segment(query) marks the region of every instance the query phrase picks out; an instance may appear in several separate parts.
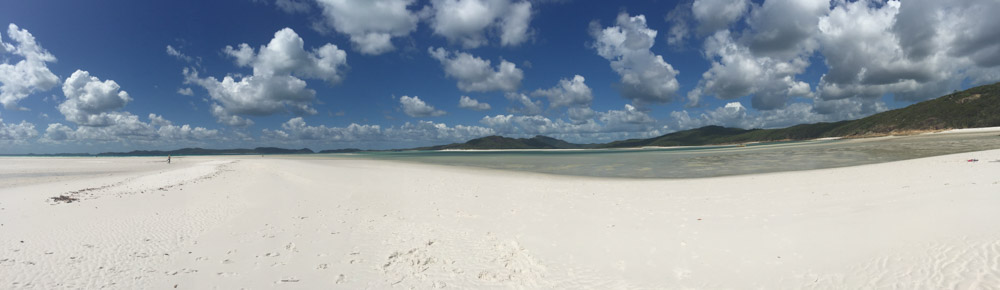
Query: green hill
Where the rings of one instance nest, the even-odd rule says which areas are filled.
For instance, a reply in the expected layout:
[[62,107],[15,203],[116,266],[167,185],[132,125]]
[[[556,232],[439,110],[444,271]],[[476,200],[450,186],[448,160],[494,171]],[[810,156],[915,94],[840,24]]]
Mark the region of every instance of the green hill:
[[591,148],[598,145],[584,144],[574,144],[561,140],[545,136],[540,135],[530,138],[513,138],[498,136],[489,136],[470,140],[464,143],[456,143],[444,145],[416,148],[412,150],[435,150],[458,149],[568,149]]

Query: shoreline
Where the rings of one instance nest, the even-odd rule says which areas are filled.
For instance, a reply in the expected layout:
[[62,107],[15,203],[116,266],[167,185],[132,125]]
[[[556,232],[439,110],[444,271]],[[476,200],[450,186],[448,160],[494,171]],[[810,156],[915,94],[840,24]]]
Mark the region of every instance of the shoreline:
[[[1000,162],[999,149],[841,168],[692,179],[657,179],[643,180],[565,176],[377,160],[285,158],[189,157],[170,165],[155,162],[160,158],[107,159],[109,166],[133,166],[134,171],[0,187],[0,288],[235,288],[245,287],[364,288],[648,288],[946,288],[956,285],[998,285],[1000,276],[975,270],[996,268],[1000,253],[1000,214],[993,205],[1000,203]],[[57,170],[85,160],[32,159],[19,166]],[[89,188],[78,202],[54,203],[48,197]],[[981,162],[966,162],[968,156]]]

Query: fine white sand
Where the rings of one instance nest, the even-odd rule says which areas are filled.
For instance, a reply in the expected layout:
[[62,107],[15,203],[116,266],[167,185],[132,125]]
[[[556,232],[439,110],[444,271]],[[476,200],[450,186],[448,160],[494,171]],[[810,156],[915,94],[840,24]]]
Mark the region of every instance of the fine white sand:
[[[279,157],[177,157],[169,165],[161,158],[0,158],[0,288],[233,289],[242,288],[474,288],[537,288],[860,289],[998,289],[1000,280],[1000,161],[1000,149],[865,166],[797,172],[686,180],[641,180],[574,177],[381,161]],[[55,203],[48,198],[65,193],[81,199],[71,203]]]

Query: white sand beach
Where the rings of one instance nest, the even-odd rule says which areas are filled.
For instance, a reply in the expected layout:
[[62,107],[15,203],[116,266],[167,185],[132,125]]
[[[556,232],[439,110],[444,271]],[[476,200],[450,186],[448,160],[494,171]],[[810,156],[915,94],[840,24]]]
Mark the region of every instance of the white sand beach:
[[[590,178],[370,160],[318,159],[295,157],[175,157],[172,165],[162,158],[0,158],[0,288],[227,289],[250,288],[315,289],[415,288],[678,289],[999,289],[1000,277],[1000,161],[1000,149],[879,164],[808,171],[698,179],[654,180]],[[70,203],[55,203],[49,198],[66,194],[80,199]]]

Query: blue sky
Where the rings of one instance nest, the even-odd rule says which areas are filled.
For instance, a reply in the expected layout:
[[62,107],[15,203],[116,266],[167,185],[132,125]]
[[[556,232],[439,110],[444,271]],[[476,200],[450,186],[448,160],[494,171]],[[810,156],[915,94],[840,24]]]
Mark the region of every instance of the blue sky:
[[629,1],[411,0],[43,1],[6,1],[0,5],[0,22],[10,25],[0,30],[0,102],[0,153],[102,152],[141,149],[169,149],[192,146],[218,148],[272,146],[323,149],[354,147],[380,149],[451,143],[488,135],[529,136],[540,134],[584,143],[653,136],[708,125],[761,128],[857,118],[933,98],[952,91],[1000,80],[1000,19],[990,16],[1000,12],[997,1],[870,1],[770,0]]

